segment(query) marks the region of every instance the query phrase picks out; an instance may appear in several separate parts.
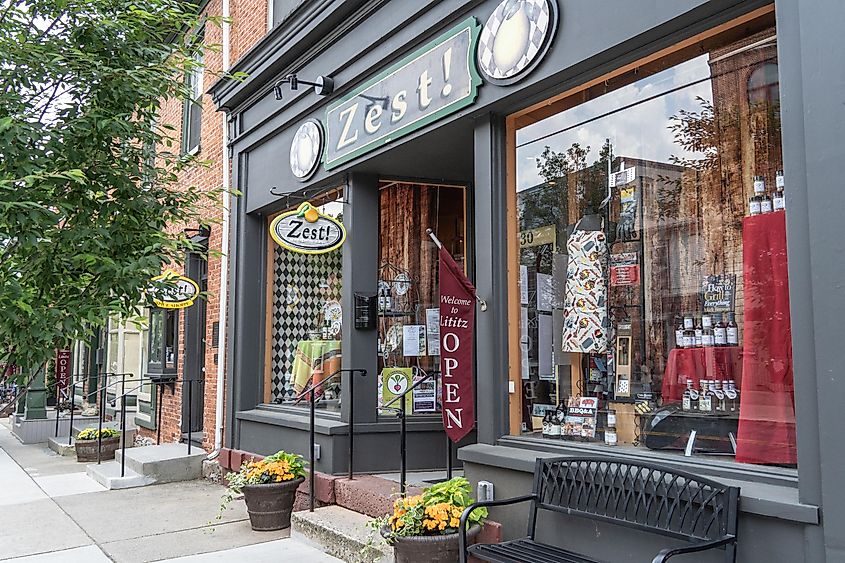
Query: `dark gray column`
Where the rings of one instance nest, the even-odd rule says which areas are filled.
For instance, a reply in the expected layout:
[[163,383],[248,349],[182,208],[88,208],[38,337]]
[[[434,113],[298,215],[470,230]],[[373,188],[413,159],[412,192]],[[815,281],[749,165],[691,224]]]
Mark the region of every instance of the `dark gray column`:
[[377,286],[379,242],[379,197],[377,176],[353,174],[349,177],[346,193],[346,202],[343,213],[343,222],[348,234],[343,250],[342,304],[344,313],[342,323],[342,366],[346,369],[366,369],[368,373],[366,379],[356,375],[354,399],[349,393],[349,374],[343,374],[341,420],[349,421],[349,401],[355,401],[355,422],[376,422],[378,378],[377,367],[377,329],[364,330],[354,329],[354,293],[376,294]]
[[478,295],[488,303],[488,310],[484,313],[477,306],[476,329],[477,353],[476,353],[477,442],[492,444],[501,436],[507,433],[508,421],[507,260],[506,236],[505,131],[504,119],[499,116],[486,116],[476,122],[475,135],[474,223],[475,229],[475,279]]
[[[238,411],[252,408],[261,402],[263,378],[263,365],[265,338],[265,283],[272,283],[272,280],[265,280],[267,247],[266,218],[260,214],[246,215],[244,196],[232,199],[232,225],[230,251],[230,323],[227,337],[228,355],[225,443],[228,447],[238,448],[239,434],[234,415]],[[233,173],[233,178],[241,178],[241,185],[246,185],[245,174],[238,174],[246,169],[244,155]]]
[[824,530],[813,527],[806,530],[807,561],[845,561],[845,453],[841,447],[845,413],[843,407],[842,367],[845,361],[842,345],[842,320],[845,316],[845,292],[841,289],[845,272],[845,239],[842,227],[842,211],[845,207],[845,192],[842,187],[842,156],[845,152],[843,129],[845,101],[845,73],[841,72],[845,49],[841,31],[845,25],[845,4],[839,0],[776,0],[785,175],[787,190],[787,228],[798,440],[800,494],[802,502],[821,505]]

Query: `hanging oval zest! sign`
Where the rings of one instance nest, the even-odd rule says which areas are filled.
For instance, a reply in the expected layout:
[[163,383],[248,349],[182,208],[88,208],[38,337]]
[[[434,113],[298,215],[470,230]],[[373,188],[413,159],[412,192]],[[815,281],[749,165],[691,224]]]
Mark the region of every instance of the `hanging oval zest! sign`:
[[271,236],[279,245],[288,250],[299,253],[308,254],[320,254],[329,252],[337,249],[344,243],[346,236],[345,228],[341,222],[319,212],[317,208],[305,201],[297,210],[284,213],[275,218],[270,225]]
[[150,290],[154,296],[153,300],[155,305],[160,308],[169,309],[178,309],[188,307],[192,305],[200,293],[200,289],[198,285],[194,280],[178,274],[172,271],[168,271],[153,278],[152,281],[165,281],[172,285],[168,287],[155,287]]

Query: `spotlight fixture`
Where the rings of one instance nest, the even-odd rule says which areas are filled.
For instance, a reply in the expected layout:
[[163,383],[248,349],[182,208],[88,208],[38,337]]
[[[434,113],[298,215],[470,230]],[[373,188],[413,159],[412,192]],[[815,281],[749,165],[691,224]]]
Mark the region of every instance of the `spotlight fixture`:
[[333,79],[326,76],[318,76],[315,81],[300,80],[296,74],[289,74],[274,84],[274,92],[276,100],[282,100],[283,96],[282,85],[288,83],[292,91],[297,91],[301,83],[313,87],[316,94],[322,96],[332,94],[334,87]]

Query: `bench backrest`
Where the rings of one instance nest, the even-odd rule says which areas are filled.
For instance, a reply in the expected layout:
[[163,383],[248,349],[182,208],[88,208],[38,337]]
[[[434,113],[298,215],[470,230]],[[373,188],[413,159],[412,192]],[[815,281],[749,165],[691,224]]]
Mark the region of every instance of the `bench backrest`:
[[581,457],[577,458],[538,458],[534,478],[534,491],[539,497],[532,510],[528,533],[533,536],[538,508],[599,520],[681,539],[713,540],[736,535],[739,489],[666,467],[603,457]]

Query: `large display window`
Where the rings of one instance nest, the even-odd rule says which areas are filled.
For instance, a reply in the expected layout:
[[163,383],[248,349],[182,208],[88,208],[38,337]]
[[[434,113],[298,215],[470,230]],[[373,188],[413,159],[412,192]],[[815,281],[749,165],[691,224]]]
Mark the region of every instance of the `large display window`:
[[775,15],[770,8],[565,93],[508,119],[511,148],[510,232],[511,236],[511,348],[520,359],[512,365],[511,433],[551,439],[590,442],[621,448],[645,448],[671,455],[716,455],[741,462],[790,466],[796,464],[794,400],[786,245],[784,191],[800,188],[783,184]]
[[[326,379],[341,369],[341,331],[343,310],[341,305],[342,261],[342,248],[321,254],[303,254],[284,248],[271,240],[269,245],[268,300],[266,327],[269,345],[266,349],[264,399],[266,403],[307,406],[307,398],[302,395],[310,386]],[[343,223],[343,190],[334,190],[322,196],[312,198],[311,203],[320,212]],[[335,377],[318,389],[316,407],[328,411],[339,412],[341,377]],[[297,205],[283,211],[296,210]],[[275,215],[268,220],[268,228]]]

